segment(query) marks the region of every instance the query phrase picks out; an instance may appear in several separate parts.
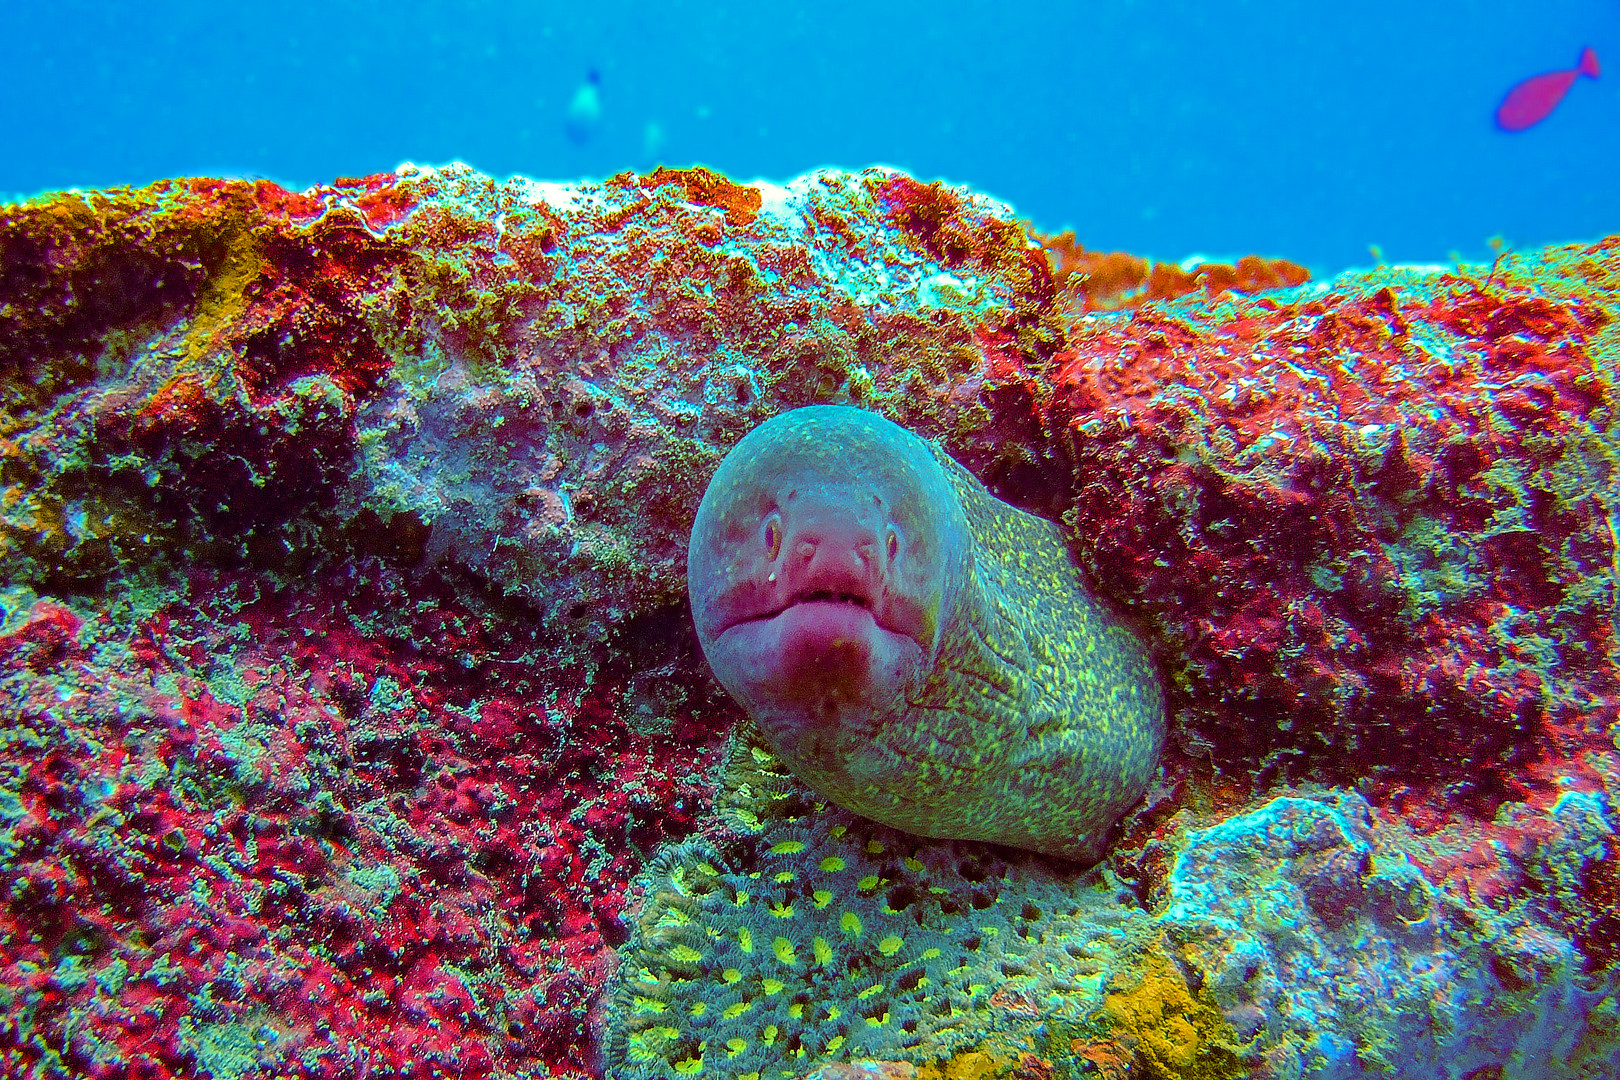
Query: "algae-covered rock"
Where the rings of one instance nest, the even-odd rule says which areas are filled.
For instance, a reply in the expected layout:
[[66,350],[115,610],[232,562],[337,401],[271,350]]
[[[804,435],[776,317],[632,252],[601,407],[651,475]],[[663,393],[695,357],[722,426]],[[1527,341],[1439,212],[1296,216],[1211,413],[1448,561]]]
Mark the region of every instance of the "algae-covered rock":
[[[295,194],[266,181],[174,180],[139,189],[54,193],[0,208],[0,871],[0,1058],[8,1075],[517,1076],[726,1075],[730,1052],[773,1080],[847,1067],[942,1080],[1079,1076],[1606,1076],[1614,1072],[1620,875],[1613,806],[1620,755],[1616,392],[1620,239],[1503,255],[1490,266],[1378,267],[1312,283],[1280,261],[1167,266],[1038,237],[995,199],[878,168],[745,185],[699,169],[567,184],[489,178],[459,164],[346,179]],[[1169,736],[1159,772],[1091,877],[994,848],[920,842],[832,812],[765,760],[704,668],[685,602],[685,546],[706,478],[744,433],[782,411],[816,403],[875,411],[936,444],[1000,499],[1053,523],[1090,592],[1142,636],[1165,683]],[[724,1010],[747,1003],[778,1030],[725,1028]],[[774,931],[741,952],[744,916]]]

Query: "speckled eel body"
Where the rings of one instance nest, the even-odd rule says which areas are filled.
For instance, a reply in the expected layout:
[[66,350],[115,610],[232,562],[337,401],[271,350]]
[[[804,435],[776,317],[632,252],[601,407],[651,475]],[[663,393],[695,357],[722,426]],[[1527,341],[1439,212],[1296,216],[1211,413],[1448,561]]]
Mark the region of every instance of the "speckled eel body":
[[1087,862],[1101,858],[1111,826],[1142,794],[1155,771],[1166,728],[1162,690],[1142,642],[1086,590],[1054,524],[1001,503],[941,450],[876,414],[848,407],[816,406],[783,413],[747,434],[720,464],[700,504],[689,545],[688,582],[699,639],[717,678],[744,707],[788,766],[823,797],[870,818],[926,837],[989,840]]

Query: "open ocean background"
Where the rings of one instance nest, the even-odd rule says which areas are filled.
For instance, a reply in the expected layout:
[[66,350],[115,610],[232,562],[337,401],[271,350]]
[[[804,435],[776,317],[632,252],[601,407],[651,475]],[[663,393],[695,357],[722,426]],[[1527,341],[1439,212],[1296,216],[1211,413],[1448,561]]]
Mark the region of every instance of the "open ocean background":
[[[1489,258],[1492,236],[1520,248],[1620,231],[1620,0],[1364,0],[1360,3],[1128,0],[1082,3],[754,3],[598,0],[589,4],[365,2],[258,4],[7,1],[0,9],[0,196],[12,198],[48,189],[135,184],[186,174],[265,176],[292,187],[416,163],[464,160],[489,174],[568,179],[664,165],[706,164],[739,179],[784,179],[816,166],[894,165],[920,177],[966,184],[1007,201],[1043,231],[1073,228],[1084,245],[1172,259],[1257,253],[1302,261],[1319,274],[1372,262],[1371,244],[1392,262]],[[1492,113],[1509,87],[1537,72],[1570,67],[1588,44],[1610,70],[1601,81],[1581,79],[1549,119],[1521,135],[1496,130]]]

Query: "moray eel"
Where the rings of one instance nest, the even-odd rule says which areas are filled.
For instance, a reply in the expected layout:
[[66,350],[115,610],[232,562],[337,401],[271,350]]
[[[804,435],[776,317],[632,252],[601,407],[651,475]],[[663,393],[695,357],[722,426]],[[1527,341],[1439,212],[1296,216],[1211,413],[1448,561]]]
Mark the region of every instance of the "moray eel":
[[1110,827],[1143,794],[1156,768],[1165,733],[1164,696],[1142,641],[1087,593],[1055,525],[1002,503],[940,449],[878,415],[850,407],[817,406],[788,411],[748,433],[723,459],[701,500],[688,547],[688,586],[699,640],[713,671],[792,771],[823,797],[862,815],[920,836],[997,842],[1085,862],[1101,859]]

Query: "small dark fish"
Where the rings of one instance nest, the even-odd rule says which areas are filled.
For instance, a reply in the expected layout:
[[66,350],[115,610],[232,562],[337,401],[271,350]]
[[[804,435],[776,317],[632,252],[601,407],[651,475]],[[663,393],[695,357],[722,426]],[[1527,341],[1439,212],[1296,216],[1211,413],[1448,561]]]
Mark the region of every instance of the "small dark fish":
[[1497,125],[1507,131],[1522,131],[1545,119],[1560,102],[1580,74],[1595,79],[1600,75],[1599,63],[1593,48],[1587,47],[1582,50],[1575,68],[1535,75],[1519,83],[1510,90],[1496,112]]
[[594,68],[587,72],[585,80],[577,87],[564,116],[563,126],[566,137],[576,146],[583,146],[590,142],[600,126],[602,111],[602,105],[600,91],[601,77]]

